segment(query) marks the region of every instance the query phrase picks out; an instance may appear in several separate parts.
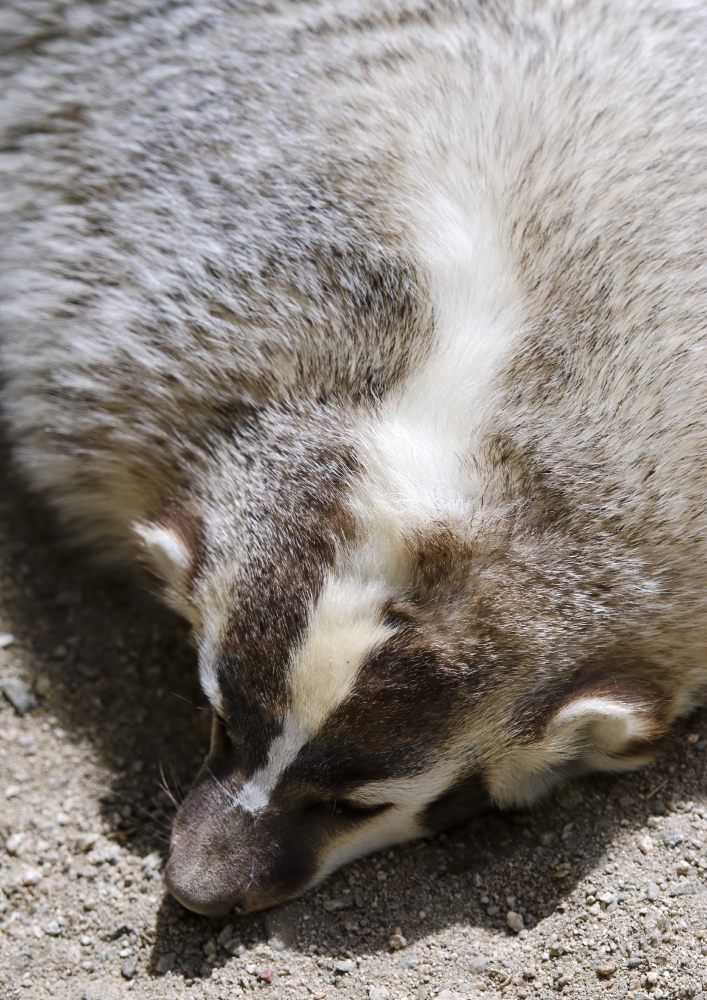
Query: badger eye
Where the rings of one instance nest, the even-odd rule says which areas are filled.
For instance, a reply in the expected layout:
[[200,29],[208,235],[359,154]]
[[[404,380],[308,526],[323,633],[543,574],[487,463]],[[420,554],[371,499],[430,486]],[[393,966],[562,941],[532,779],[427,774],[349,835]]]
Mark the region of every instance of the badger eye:
[[333,814],[355,819],[359,819],[368,818],[384,811],[390,807],[389,803],[371,805],[358,803],[343,799],[335,799],[329,803]]

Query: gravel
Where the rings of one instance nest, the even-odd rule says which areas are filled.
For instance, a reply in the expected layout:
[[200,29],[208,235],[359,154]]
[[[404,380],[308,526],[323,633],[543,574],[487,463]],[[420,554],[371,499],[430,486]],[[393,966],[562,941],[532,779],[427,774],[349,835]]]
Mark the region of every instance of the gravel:
[[[701,998],[707,995],[707,800],[707,713],[701,711],[667,741],[651,767],[631,775],[590,777],[564,787],[534,812],[486,816],[448,834],[386,851],[348,866],[302,898],[264,914],[213,921],[187,912],[164,892],[162,873],[175,799],[196,773],[208,742],[209,724],[186,627],[127,580],[98,576],[63,548],[48,516],[17,488],[6,465],[0,468],[0,631],[15,638],[0,649],[4,699],[0,713],[0,997],[106,1000],[128,996],[169,1000],[250,997],[380,1000],[460,1000],[488,998]],[[8,678],[19,680],[38,703],[23,710],[4,691]]]

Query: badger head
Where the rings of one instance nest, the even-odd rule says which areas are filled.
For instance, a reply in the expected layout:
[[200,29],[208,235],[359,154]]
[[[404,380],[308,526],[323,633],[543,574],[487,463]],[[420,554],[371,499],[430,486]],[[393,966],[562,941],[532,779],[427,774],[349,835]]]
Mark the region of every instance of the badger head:
[[269,416],[215,452],[212,469],[203,475],[198,508],[170,508],[138,528],[152,562],[161,572],[173,602],[192,618],[199,645],[201,679],[214,711],[211,751],[175,819],[166,878],[172,893],[187,907],[208,914],[255,910],[293,897],[354,857],[458,823],[490,806],[526,806],[566,774],[597,767],[618,769],[635,764],[662,723],[655,712],[661,696],[650,679],[616,667],[609,650],[597,662],[596,645],[609,634],[606,606],[566,576],[567,563],[578,555],[555,517],[547,524],[507,496],[482,505],[475,470],[457,458],[447,469],[430,467],[418,433],[405,443],[372,417],[365,432],[346,415],[323,406],[303,416]]

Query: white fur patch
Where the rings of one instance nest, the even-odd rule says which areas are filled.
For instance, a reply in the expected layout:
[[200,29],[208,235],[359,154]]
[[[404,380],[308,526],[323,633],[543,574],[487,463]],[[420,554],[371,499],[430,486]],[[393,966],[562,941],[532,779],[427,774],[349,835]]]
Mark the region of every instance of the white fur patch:
[[135,523],[134,528],[135,532],[143,541],[148,555],[156,570],[164,579],[168,583],[173,583],[180,579],[189,568],[191,557],[187,547],[179,536],[174,530],[154,524],[145,524]]
[[379,815],[373,817],[345,837],[334,841],[327,846],[327,854],[321,858],[317,878],[317,882],[342,865],[355,858],[422,835],[427,832],[419,819],[426,806],[433,802],[456,782],[463,766],[460,758],[453,754],[448,758],[442,760],[420,775],[371,783],[357,790],[351,799],[361,805],[372,806],[390,803],[391,807]]
[[391,634],[391,630],[381,624],[379,618],[381,590],[378,584],[364,584],[352,575],[341,578],[331,578],[325,583],[316,606],[311,613],[309,627],[303,641],[293,655],[290,664],[291,708],[285,720],[283,731],[271,743],[267,764],[248,780],[235,798],[233,803],[252,813],[262,812],[267,806],[271,795],[284,771],[292,763],[309,738],[315,734],[327,717],[346,697],[365,657]]
[[[375,411],[364,413],[359,450],[364,474],[350,501],[364,540],[351,550],[340,552],[336,571],[328,579],[311,614],[305,637],[289,663],[292,711],[285,732],[298,734],[286,753],[277,749],[285,734],[275,740],[267,767],[246,784],[238,803],[253,812],[265,809],[278,778],[300,749],[302,734],[314,735],[334,709],[346,699],[367,656],[393,633],[379,619],[384,601],[404,591],[409,579],[410,542],[415,533],[438,521],[467,520],[481,490],[470,474],[468,460],[475,423],[481,420],[491,379],[517,330],[513,312],[514,290],[504,266],[497,230],[475,194],[469,193],[468,205],[440,192],[420,227],[421,251],[430,273],[436,320],[436,340],[428,361]],[[401,838],[400,828],[416,836],[415,814],[452,782],[451,774],[380,786],[384,800],[401,803],[370,825],[370,847],[351,847],[351,856]]]
[[306,636],[290,662],[290,683],[292,695],[292,715],[304,730],[313,736],[328,716],[348,695],[361,665],[370,653],[392,635],[393,630],[380,622],[380,608],[388,594],[379,580],[361,578],[351,571],[344,575],[331,577],[326,581],[310,618]]
[[476,192],[448,194],[442,191],[430,196],[430,211],[420,223],[420,252],[429,272],[435,319],[435,341],[427,362],[383,402],[378,412],[363,426],[360,451],[365,474],[353,502],[354,510],[369,531],[390,543],[381,556],[394,567],[399,563],[395,552],[408,535],[441,519],[464,520],[481,497],[483,486],[474,476],[472,461],[475,434],[491,402],[492,380],[520,329],[518,307],[521,297],[512,280],[510,264],[505,261],[497,224]]
[[290,715],[281,733],[272,742],[269,751],[267,764],[246,781],[240,790],[233,798],[233,806],[242,808],[248,812],[255,814],[264,811],[268,804],[270,796],[283,772],[296,758],[301,749],[307,741],[307,733]]

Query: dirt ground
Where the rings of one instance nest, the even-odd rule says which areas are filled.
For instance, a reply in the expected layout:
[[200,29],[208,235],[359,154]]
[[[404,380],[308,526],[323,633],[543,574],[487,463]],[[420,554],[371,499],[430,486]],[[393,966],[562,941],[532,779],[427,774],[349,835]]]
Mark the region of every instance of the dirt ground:
[[[257,916],[213,921],[188,913],[166,894],[161,877],[173,806],[164,784],[178,796],[195,774],[208,743],[209,715],[196,681],[195,659],[186,627],[145,595],[133,582],[96,574],[77,553],[65,549],[49,515],[16,484],[11,466],[4,458],[0,467],[0,674],[5,690],[0,716],[0,997],[110,999],[118,996],[235,998],[261,990],[264,997],[428,998],[521,997],[702,997],[707,988],[707,804],[704,795],[707,759],[707,713],[698,713],[662,747],[653,766],[623,777],[595,776],[565,787],[534,813],[486,816],[467,827],[354,863],[294,903]],[[29,693],[11,681],[25,681],[38,704],[21,716],[11,704]]]

